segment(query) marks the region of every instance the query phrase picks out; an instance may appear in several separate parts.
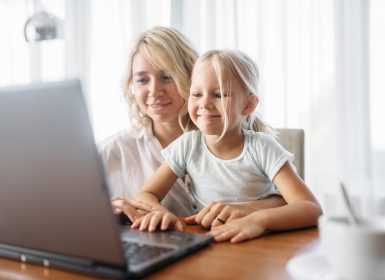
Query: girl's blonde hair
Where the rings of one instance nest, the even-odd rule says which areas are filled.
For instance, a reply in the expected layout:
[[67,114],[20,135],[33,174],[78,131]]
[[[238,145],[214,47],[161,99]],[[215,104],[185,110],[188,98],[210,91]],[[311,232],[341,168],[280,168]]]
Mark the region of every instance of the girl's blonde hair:
[[[220,87],[220,91],[229,95],[233,94],[231,84],[231,76],[237,79],[241,85],[245,93],[248,93],[256,96],[257,100],[259,99],[258,92],[259,72],[256,63],[248,56],[240,51],[232,50],[213,50],[205,53],[198,58],[194,66],[193,72],[197,69],[199,65],[206,62],[210,63],[213,68]],[[257,132],[265,132],[274,135],[275,133],[273,128],[263,121],[256,111],[243,119],[241,126],[243,129],[256,131]],[[222,98],[222,107],[225,113],[231,105],[228,101],[228,98]],[[227,114],[225,114],[224,126],[220,140],[228,129],[228,124],[229,122]]]
[[[127,69],[123,81],[123,96],[128,105],[128,112],[131,118],[134,127],[141,128],[151,119],[141,111],[137,103],[132,89],[133,75],[133,71],[132,66],[134,57],[139,53],[145,57],[150,63],[164,72],[170,75],[177,88],[179,94],[187,101],[189,95],[190,79],[192,72],[193,66],[198,56],[192,45],[184,35],[174,28],[157,26],[141,34],[134,42],[129,55]],[[186,101],[178,114],[178,118],[179,124],[183,130],[189,130],[195,127],[188,114]]]

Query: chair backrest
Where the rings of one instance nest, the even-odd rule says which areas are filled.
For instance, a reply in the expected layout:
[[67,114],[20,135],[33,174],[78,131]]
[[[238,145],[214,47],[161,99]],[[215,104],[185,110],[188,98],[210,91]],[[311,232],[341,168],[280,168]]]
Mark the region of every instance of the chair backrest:
[[293,154],[294,154],[294,164],[297,169],[298,175],[304,180],[304,137],[305,137],[303,129],[295,129],[279,128],[281,129],[276,129],[277,133],[277,139],[280,144],[287,150]]

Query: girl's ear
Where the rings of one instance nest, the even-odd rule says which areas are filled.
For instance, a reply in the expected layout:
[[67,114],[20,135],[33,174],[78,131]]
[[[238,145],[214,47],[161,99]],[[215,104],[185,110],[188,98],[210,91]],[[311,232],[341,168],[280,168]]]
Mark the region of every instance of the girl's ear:
[[248,100],[246,105],[242,113],[245,116],[247,116],[251,114],[257,107],[259,101],[257,97],[253,94],[251,94],[248,96]]

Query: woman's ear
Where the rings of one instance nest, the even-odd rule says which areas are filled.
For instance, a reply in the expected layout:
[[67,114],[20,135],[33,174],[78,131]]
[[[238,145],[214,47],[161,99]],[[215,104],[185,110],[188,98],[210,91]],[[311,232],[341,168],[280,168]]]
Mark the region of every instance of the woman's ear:
[[249,115],[256,109],[259,101],[257,97],[253,94],[249,94],[251,95],[248,95],[248,100],[246,105],[242,113],[244,116],[248,116]]

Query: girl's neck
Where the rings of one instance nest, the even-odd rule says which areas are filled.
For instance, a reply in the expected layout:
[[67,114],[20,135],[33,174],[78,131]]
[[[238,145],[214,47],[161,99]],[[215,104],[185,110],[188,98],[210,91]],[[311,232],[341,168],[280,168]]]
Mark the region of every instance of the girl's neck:
[[168,145],[183,133],[183,132],[178,122],[178,121],[174,122],[168,122],[154,123],[153,121],[152,127],[154,136],[157,138],[163,148],[167,147]]
[[244,146],[244,136],[242,130],[238,130],[236,131],[227,131],[225,135],[217,142],[215,142],[219,139],[219,135],[205,135],[205,141],[207,146],[212,153],[218,157],[226,160],[235,158],[241,154],[243,150]]

